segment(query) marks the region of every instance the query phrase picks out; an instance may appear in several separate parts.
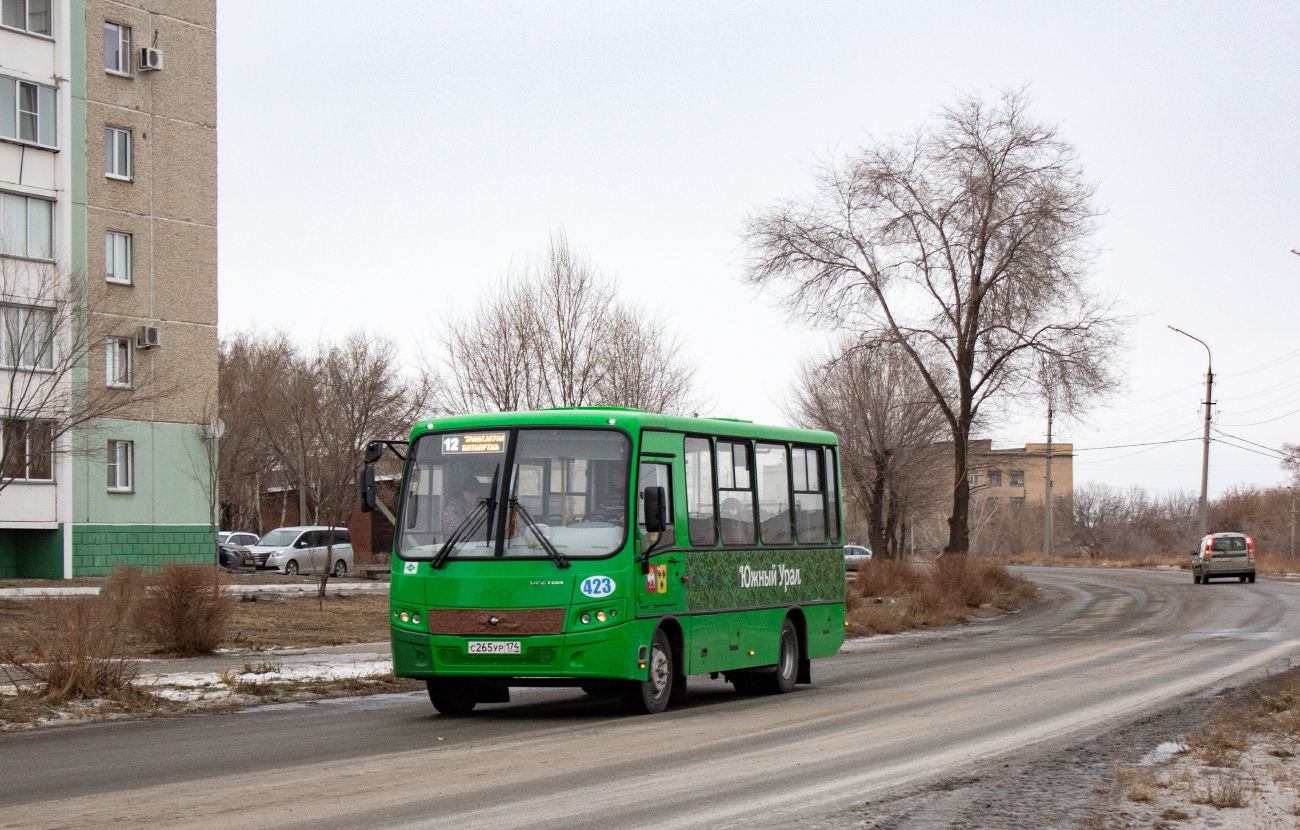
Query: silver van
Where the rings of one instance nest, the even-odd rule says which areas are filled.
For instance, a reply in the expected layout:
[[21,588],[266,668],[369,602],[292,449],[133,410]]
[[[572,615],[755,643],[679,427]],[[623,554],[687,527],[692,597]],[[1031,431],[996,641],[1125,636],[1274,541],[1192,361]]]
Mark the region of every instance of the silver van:
[[1255,550],[1253,538],[1241,532],[1222,532],[1209,535],[1202,539],[1198,550],[1192,551],[1194,583],[1199,584],[1208,584],[1212,578],[1237,577],[1240,582],[1255,582]]
[[289,575],[316,573],[327,570],[335,577],[344,577],[353,566],[353,555],[348,530],[344,528],[333,528],[332,558],[330,554],[330,528],[323,526],[300,526],[274,529],[248,548],[257,570],[273,570]]

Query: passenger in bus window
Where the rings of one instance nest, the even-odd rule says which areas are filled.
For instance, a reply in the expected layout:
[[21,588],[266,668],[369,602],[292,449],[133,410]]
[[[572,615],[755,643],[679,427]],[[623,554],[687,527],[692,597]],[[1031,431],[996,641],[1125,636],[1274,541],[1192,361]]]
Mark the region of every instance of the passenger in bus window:
[[460,498],[451,497],[444,508],[442,516],[442,524],[445,533],[450,534],[467,518],[477,505],[479,500],[482,496],[484,488],[476,476],[467,472],[462,479],[460,490]]

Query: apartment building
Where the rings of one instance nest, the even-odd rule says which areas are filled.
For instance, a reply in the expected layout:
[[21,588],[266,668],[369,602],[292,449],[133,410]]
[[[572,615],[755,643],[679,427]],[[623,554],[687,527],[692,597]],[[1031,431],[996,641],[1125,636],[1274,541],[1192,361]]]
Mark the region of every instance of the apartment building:
[[[994,449],[991,440],[980,439],[970,441],[967,465],[974,497],[997,500],[1013,507],[1032,505],[1043,506],[1046,496],[1047,444],[1027,444],[1022,447]],[[1069,443],[1052,443],[1052,462],[1053,500],[1059,505],[1072,503],[1073,487],[1073,445]]]
[[[0,376],[10,381],[1,434],[4,450],[0,495],[0,578],[65,578],[106,574],[119,562],[151,565],[166,561],[211,561],[212,436],[217,390],[217,176],[215,0],[0,0],[0,330]],[[15,384],[31,389],[33,377],[63,394],[45,397],[46,410],[14,394]],[[67,411],[97,415],[64,433]]]

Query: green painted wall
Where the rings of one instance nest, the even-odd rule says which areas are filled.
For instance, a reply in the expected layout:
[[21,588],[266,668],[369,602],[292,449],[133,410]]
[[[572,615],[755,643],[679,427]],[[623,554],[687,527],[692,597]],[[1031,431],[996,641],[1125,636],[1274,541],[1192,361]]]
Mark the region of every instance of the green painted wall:
[[215,556],[215,544],[209,525],[179,526],[115,525],[77,525],[73,527],[73,576],[106,576],[119,564],[139,565],[147,569],[155,568],[165,563],[189,563],[212,564]]
[[49,530],[0,529],[0,578],[62,579],[62,528]]
[[[202,427],[198,425],[102,419],[82,431],[79,439],[86,449],[73,459],[74,477],[74,521],[78,524],[208,525],[210,520],[209,502],[204,484],[207,456],[202,436]],[[107,440],[128,440],[134,442],[135,472],[134,491],[129,493],[109,492],[107,486]]]

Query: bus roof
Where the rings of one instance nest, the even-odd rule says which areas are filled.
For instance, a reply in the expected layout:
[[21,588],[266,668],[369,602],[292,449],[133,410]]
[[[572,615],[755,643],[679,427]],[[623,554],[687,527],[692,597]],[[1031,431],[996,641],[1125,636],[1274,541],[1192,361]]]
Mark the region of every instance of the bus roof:
[[527,411],[505,412],[438,417],[422,420],[415,424],[410,435],[412,440],[424,432],[499,427],[546,426],[581,427],[600,427],[615,425],[634,433],[643,429],[722,436],[833,445],[839,443],[833,432],[761,425],[735,419],[719,418],[696,418],[650,413],[634,409],[611,407],[576,407]]

